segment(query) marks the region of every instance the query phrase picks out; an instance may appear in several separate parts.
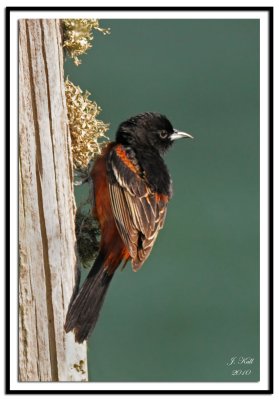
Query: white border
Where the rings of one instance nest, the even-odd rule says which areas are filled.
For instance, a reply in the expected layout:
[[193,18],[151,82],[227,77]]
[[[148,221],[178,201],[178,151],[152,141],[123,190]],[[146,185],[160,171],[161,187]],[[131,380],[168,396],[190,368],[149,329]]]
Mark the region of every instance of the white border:
[[261,324],[260,332],[261,340],[261,349],[260,382],[253,383],[213,382],[182,382],[178,383],[168,382],[159,383],[153,382],[137,382],[133,383],[111,382],[98,382],[78,383],[74,382],[56,383],[21,383],[17,382],[18,358],[17,337],[18,327],[17,322],[18,306],[17,299],[18,295],[16,281],[11,278],[11,324],[10,328],[11,334],[11,367],[10,374],[12,390],[234,390],[268,390],[268,313],[268,277],[267,273],[268,263],[268,174],[268,53],[268,16],[266,12],[225,12],[221,11],[199,12],[127,12],[123,11],[111,12],[66,12],[51,12],[25,11],[11,13],[10,35],[11,39],[11,56],[10,60],[11,70],[11,118],[10,122],[11,126],[11,189],[10,193],[11,205],[11,245],[10,258],[11,277],[17,276],[18,268],[16,235],[17,229],[17,181],[17,146],[17,133],[18,129],[16,115],[18,115],[18,95],[17,86],[18,82],[17,27],[17,21],[21,18],[70,18],[131,19],[162,19],[167,18],[176,19],[260,19],[260,76],[261,80],[260,87],[261,92],[260,127],[261,131],[260,146],[260,175],[261,183],[260,190],[261,214],[260,218],[261,230],[260,259],[261,263],[260,282],[261,294],[260,298]]

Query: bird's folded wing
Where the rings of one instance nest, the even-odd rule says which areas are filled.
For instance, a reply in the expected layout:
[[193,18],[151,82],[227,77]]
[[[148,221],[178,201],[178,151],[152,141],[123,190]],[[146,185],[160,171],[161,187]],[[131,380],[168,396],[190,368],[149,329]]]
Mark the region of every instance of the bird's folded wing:
[[117,148],[111,151],[107,162],[109,173],[109,189],[111,200],[112,208],[117,227],[123,241],[127,247],[131,257],[134,270],[139,269],[150,253],[159,231],[163,226],[166,214],[168,197],[152,192],[147,183],[140,175],[137,169],[125,155],[124,150],[120,153]]

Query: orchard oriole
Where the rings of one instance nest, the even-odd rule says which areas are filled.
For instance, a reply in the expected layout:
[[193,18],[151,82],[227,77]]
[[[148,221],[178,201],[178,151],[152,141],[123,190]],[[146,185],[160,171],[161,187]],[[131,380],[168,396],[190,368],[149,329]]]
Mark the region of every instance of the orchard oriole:
[[66,319],[65,328],[66,332],[74,330],[76,341],[80,343],[87,339],[94,328],[107,290],[114,273],[121,263],[125,266],[128,260],[131,260],[133,270],[137,271],[148,257],[156,240],[159,230],[163,227],[167,209],[167,205],[172,195],[172,182],[167,168],[162,156],[176,139],[193,137],[189,134],[177,131],[166,117],[158,113],[146,112],[131,118],[120,124],[116,136],[116,140],[107,144],[95,162],[91,172],[91,176],[93,183],[93,203],[92,212],[99,222],[101,233],[100,249],[95,262],[79,292],[70,304]]

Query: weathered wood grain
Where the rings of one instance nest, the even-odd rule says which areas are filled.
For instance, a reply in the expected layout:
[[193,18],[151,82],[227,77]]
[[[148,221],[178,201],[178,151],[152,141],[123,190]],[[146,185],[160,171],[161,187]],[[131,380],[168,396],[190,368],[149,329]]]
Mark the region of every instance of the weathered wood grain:
[[19,254],[20,258],[19,275],[19,381],[72,381],[87,380],[86,346],[76,344],[72,333],[66,335],[63,328],[68,305],[75,282],[76,263],[75,246],[75,229],[74,224],[75,204],[73,190],[72,161],[64,88],[63,57],[59,20],[19,20]]

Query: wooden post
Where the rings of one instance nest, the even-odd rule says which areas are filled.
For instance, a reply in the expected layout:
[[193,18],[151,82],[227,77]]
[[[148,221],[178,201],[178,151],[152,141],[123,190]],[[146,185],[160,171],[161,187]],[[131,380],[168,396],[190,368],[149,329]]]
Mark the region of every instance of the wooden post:
[[75,213],[71,148],[64,88],[63,55],[61,34],[59,20],[19,20],[19,261],[19,381],[76,381],[87,380],[86,344],[76,344],[72,332],[66,335],[63,327],[68,306],[75,283],[76,266],[74,217]]

